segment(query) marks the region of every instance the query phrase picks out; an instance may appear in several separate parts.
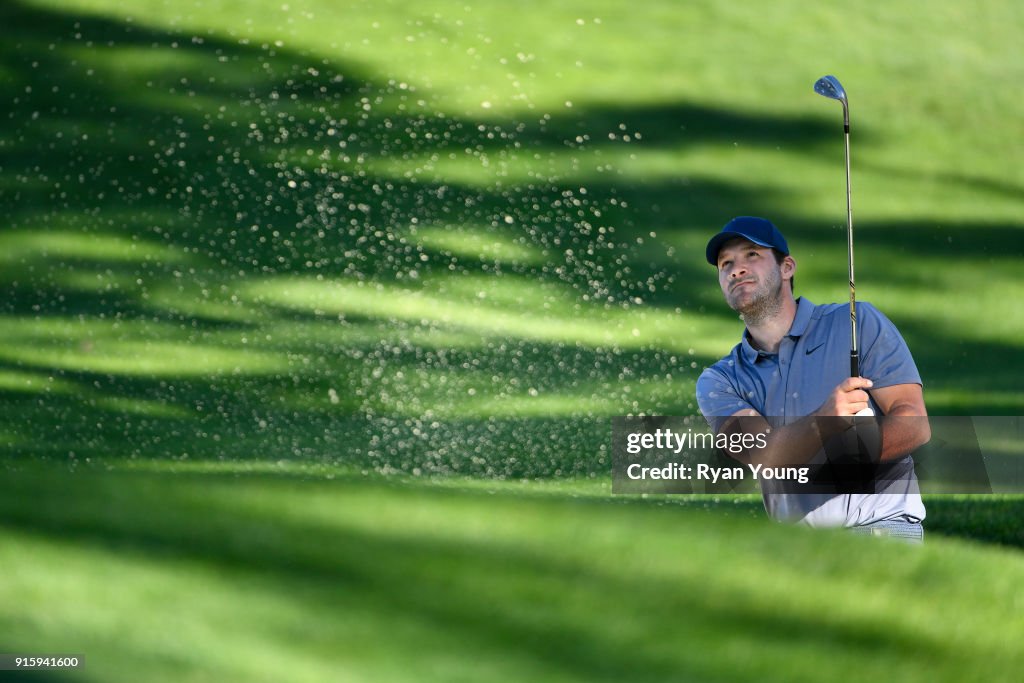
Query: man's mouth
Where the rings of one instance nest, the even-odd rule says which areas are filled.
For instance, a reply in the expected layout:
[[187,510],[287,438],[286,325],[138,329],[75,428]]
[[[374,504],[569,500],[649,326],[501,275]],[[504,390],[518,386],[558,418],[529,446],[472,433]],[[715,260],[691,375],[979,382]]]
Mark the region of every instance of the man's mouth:
[[749,280],[749,279],[734,283],[731,287],[731,290],[734,290],[739,287],[743,285],[750,284],[754,284],[755,280]]

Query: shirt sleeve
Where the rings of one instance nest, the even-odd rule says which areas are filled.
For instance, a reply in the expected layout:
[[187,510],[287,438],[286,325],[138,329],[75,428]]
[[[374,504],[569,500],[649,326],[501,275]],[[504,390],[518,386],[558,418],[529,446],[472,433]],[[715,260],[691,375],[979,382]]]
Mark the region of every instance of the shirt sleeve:
[[696,396],[699,409],[713,431],[716,435],[725,419],[742,410],[754,408],[747,398],[743,397],[737,390],[726,374],[713,365],[703,371],[696,384]]
[[873,305],[864,302],[858,304],[858,324],[860,332],[861,375],[872,380],[875,387],[884,387],[902,384],[922,384],[922,380],[907,344],[894,324]]

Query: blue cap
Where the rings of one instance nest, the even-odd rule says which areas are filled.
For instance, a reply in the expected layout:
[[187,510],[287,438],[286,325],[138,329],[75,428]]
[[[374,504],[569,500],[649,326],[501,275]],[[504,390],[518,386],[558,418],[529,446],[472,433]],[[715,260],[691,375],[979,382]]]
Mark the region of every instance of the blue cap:
[[707,261],[712,265],[717,265],[717,257],[722,246],[730,240],[737,238],[745,238],[758,245],[776,249],[786,255],[790,254],[786,240],[779,230],[771,222],[764,218],[747,216],[739,216],[728,222],[708,243],[706,250]]

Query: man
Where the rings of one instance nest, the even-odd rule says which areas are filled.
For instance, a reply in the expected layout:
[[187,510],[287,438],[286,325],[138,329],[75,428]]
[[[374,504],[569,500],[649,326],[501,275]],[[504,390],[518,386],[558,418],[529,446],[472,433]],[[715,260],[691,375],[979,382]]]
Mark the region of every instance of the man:
[[[925,512],[909,454],[930,439],[920,376],[907,346],[894,325],[869,303],[857,303],[861,377],[849,377],[849,305],[817,305],[793,295],[793,278],[797,265],[781,232],[767,219],[744,216],[732,220],[707,244],[706,259],[718,269],[720,287],[729,306],[740,313],[746,327],[741,341],[726,357],[704,371],[696,383],[699,408],[715,433],[767,433],[766,447],[731,456],[744,463],[771,466],[807,464],[817,473],[840,471],[839,479],[828,486],[802,486],[791,481],[762,479],[760,483],[766,508],[771,517],[816,527],[843,526],[867,533],[922,539]],[[868,487],[850,487],[845,473],[856,470],[854,455],[836,456],[837,450],[849,449],[851,442],[870,452]],[[869,429],[854,428],[854,415],[870,406],[879,418]]]

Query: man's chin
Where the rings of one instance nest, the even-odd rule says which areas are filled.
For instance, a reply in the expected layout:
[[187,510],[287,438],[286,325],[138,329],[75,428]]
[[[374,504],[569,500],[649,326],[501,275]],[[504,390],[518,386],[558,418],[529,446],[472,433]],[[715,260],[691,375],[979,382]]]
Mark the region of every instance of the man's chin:
[[740,292],[738,296],[731,297],[727,302],[731,309],[742,315],[746,312],[748,312],[756,308],[753,297],[748,294]]
[[742,299],[738,301],[730,302],[730,307],[739,314],[745,323],[756,323],[764,320],[777,313],[780,307],[771,305],[759,299],[752,298],[750,299]]

